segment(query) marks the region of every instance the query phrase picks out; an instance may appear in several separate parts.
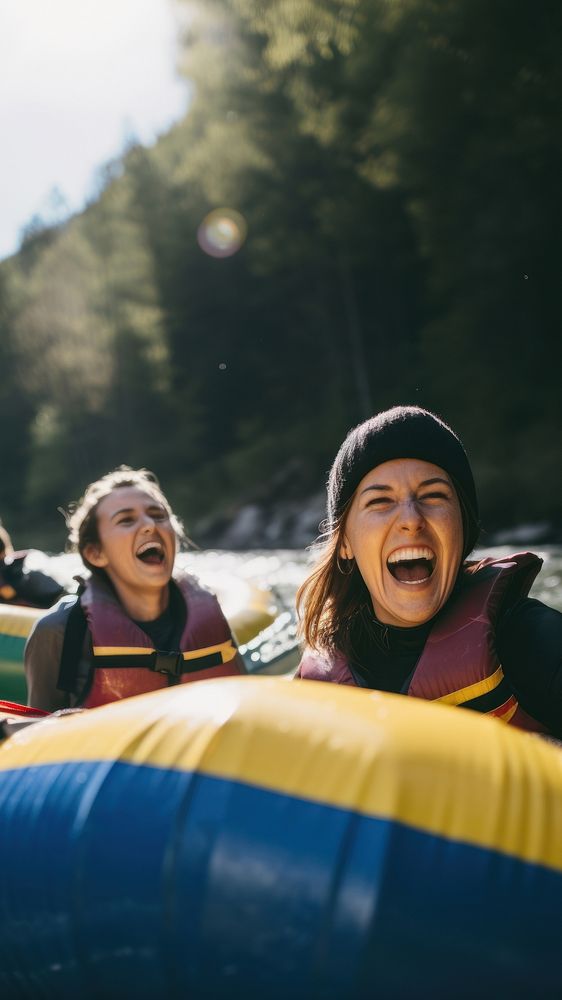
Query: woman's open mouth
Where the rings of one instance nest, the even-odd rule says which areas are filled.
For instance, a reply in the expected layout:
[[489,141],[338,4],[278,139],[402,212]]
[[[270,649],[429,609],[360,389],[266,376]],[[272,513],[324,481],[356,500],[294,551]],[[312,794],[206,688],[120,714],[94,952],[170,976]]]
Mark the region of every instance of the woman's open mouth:
[[406,547],[398,549],[391,553],[387,561],[387,566],[390,573],[398,582],[409,584],[419,584],[428,580],[434,571],[436,560],[434,552],[426,546]]
[[165,559],[165,555],[163,547],[160,542],[153,541],[149,541],[140,546],[135,555],[144,563],[150,565],[161,565]]

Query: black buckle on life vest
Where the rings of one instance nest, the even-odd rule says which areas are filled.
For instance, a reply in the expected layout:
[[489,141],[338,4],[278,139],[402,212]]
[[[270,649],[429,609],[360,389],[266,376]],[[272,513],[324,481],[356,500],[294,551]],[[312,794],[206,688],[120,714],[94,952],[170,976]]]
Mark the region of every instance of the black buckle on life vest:
[[183,671],[184,662],[183,655],[177,652],[170,652],[156,651],[154,661],[150,668],[151,670],[177,677],[180,677]]

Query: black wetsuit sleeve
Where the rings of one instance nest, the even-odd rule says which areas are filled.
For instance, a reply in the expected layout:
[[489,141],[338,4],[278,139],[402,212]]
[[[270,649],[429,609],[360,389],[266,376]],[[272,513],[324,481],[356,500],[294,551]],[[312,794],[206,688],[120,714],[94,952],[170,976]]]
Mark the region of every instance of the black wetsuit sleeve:
[[16,600],[26,602],[35,607],[47,608],[52,606],[64,593],[64,587],[49,575],[39,570],[27,570],[25,558],[17,558],[10,562],[3,563],[2,574],[7,584],[13,587],[16,593]]
[[549,729],[553,735],[562,738],[562,614],[535,599],[525,598],[518,602],[504,614],[498,625],[496,637],[497,652],[504,672],[522,708]]
[[21,575],[17,589],[17,594],[20,599],[38,607],[45,608],[52,606],[61,596],[64,592],[64,589],[56,580],[40,571],[32,570]]

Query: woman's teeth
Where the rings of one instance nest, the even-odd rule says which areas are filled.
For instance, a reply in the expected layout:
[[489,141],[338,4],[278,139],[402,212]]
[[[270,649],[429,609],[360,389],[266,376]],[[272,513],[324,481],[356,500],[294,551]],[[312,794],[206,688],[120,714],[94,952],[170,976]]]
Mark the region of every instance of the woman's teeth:
[[431,549],[425,546],[404,547],[395,551],[388,557],[387,566],[392,576],[400,582],[408,584],[418,584],[430,578],[435,566],[435,554]]
[[164,554],[163,549],[160,543],[150,542],[144,544],[138,549],[136,555],[142,562],[161,564],[164,559]]
[[424,559],[430,561],[434,560],[435,556],[432,550],[426,546],[417,546],[415,547],[403,547],[392,552],[388,558],[388,563],[394,563],[402,561],[409,561],[417,559]]

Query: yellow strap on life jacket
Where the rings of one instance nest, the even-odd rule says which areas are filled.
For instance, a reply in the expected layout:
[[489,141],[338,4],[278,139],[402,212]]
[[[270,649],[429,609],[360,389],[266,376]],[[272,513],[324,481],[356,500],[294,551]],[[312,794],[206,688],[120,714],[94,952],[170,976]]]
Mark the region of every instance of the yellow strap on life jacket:
[[480,696],[488,693],[494,689],[500,684],[504,677],[502,669],[500,665],[494,673],[484,679],[433,700],[442,703],[456,706]]
[[203,657],[215,653],[220,653],[223,663],[229,662],[236,654],[236,650],[231,639],[222,643],[196,650],[183,652],[183,659],[188,660]]
[[[184,651],[182,654],[184,660],[191,660],[201,658],[214,653],[220,653],[222,662],[225,663],[233,659],[237,651],[231,639],[222,643],[194,650]],[[136,656],[151,655],[155,652],[154,648],[146,647],[106,646],[94,646],[93,649],[94,656]]]

